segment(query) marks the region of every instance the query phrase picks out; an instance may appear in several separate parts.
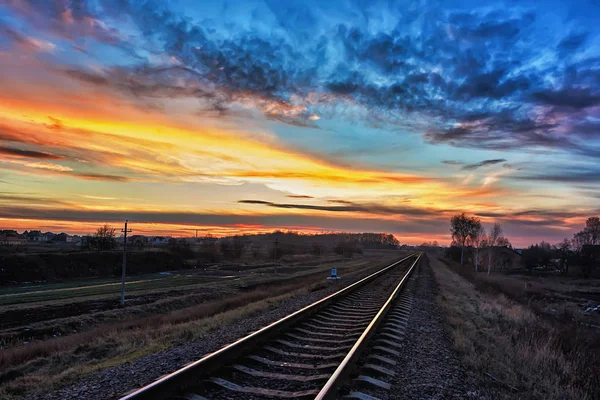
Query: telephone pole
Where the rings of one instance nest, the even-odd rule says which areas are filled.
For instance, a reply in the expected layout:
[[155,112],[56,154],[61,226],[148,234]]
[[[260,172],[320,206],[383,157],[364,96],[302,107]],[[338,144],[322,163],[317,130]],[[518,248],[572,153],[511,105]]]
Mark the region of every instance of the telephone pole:
[[124,234],[123,255],[122,274],[121,294],[121,298],[120,302],[121,306],[124,306],[125,300],[125,290],[126,268],[126,260],[127,238],[127,233],[132,231],[127,229],[128,221],[129,220],[125,220],[125,223],[124,228],[122,231]]
[[274,268],[274,272],[277,273],[277,268],[278,250],[278,246],[279,242],[277,237],[274,243],[275,245],[275,256],[274,254],[275,261]]

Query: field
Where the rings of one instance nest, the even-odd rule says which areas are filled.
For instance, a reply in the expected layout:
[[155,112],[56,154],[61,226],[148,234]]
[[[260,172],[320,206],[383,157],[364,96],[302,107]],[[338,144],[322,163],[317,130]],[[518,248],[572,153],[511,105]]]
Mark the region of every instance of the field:
[[455,348],[480,388],[480,395],[496,399],[527,399],[531,398],[560,399],[597,399],[600,394],[600,331],[595,325],[599,323],[600,312],[589,309],[592,304],[598,305],[599,281],[568,278],[543,273],[529,275],[518,271],[509,273],[494,273],[489,277],[484,273],[475,274],[468,268],[460,268],[456,263],[445,260],[438,254],[430,253],[429,258],[440,286],[439,304],[444,311]]
[[[402,253],[395,251],[366,251],[364,255],[348,259],[332,256],[325,256],[279,266],[275,274],[273,266],[250,266],[229,264],[166,274],[151,274],[132,277],[127,284],[127,299],[125,308],[119,306],[120,282],[114,279],[90,279],[31,286],[7,287],[0,289],[0,337],[2,349],[0,355],[0,397],[21,398],[34,393],[42,386],[47,390],[58,388],[92,372],[135,359],[201,337],[209,331],[270,308],[300,293],[339,287],[382,266],[399,257]],[[332,267],[338,268],[338,274],[344,278],[336,284],[325,279]]]

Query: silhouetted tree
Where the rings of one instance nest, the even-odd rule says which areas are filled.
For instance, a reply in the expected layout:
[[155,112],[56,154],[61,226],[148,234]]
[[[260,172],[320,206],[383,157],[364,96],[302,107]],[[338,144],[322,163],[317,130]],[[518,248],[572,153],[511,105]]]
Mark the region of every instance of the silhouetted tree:
[[93,238],[93,247],[99,250],[110,250],[116,247],[115,233],[115,229],[106,224],[99,228],[98,228]]
[[473,217],[468,217],[465,213],[461,213],[452,217],[450,231],[451,231],[454,242],[461,246],[461,260],[460,264],[462,267],[464,260],[464,247],[468,239],[473,233],[481,223],[479,218]]
[[483,245],[487,241],[485,239],[486,235],[485,228],[479,222],[478,224],[471,233],[470,238],[471,245],[475,248],[475,271],[478,272],[479,260],[479,250]]
[[501,226],[497,223],[495,223],[490,231],[490,233],[487,238],[488,242],[489,249],[488,258],[488,264],[487,275],[489,275],[491,270],[491,262],[492,264],[494,246],[496,246],[498,241],[502,234],[502,230]]
[[565,238],[565,239],[556,245],[560,255],[560,263],[559,267],[562,274],[566,276],[568,275],[569,263],[571,256],[571,250],[572,244],[569,239]]

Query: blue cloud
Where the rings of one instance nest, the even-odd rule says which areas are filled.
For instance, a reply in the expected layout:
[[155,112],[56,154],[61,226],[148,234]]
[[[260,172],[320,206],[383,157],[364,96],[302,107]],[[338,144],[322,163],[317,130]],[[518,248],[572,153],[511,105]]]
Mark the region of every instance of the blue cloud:
[[[158,1],[111,0],[66,2],[49,6],[47,2],[26,0],[26,6],[12,11],[15,17],[31,22],[46,21],[39,26],[70,39],[80,35],[139,54],[165,54],[178,61],[174,67],[138,60],[132,68],[107,65],[104,73],[70,69],[64,72],[89,84],[109,85],[137,97],[197,97],[203,108],[227,114],[235,102],[251,99],[268,118],[300,126],[318,127],[315,114],[361,119],[371,126],[402,126],[404,131],[420,133],[429,143],[499,150],[527,149],[551,149],[573,152],[586,157],[599,157],[600,79],[600,52],[589,44],[598,42],[598,28],[568,29],[578,21],[563,20],[549,37],[544,27],[557,19],[533,6],[500,6],[496,9],[459,8],[426,1],[417,8],[406,2],[382,2],[374,6],[360,1],[303,2],[219,3],[203,12],[190,13]],[[91,31],[61,23],[67,12],[76,21],[90,19],[100,22]],[[589,13],[597,12],[590,4]]]

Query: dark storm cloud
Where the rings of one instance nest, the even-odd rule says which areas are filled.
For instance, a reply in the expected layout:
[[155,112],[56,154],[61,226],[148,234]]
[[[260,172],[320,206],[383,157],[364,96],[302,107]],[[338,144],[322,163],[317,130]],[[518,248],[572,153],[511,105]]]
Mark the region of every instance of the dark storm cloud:
[[502,163],[507,161],[504,159],[491,159],[489,160],[484,160],[480,162],[466,165],[461,168],[463,170],[474,170],[483,167],[487,166]]
[[593,89],[591,88],[576,88],[571,87],[558,90],[537,91],[532,94],[534,100],[541,104],[576,109],[583,109],[595,106],[600,105],[600,90],[597,88]]

